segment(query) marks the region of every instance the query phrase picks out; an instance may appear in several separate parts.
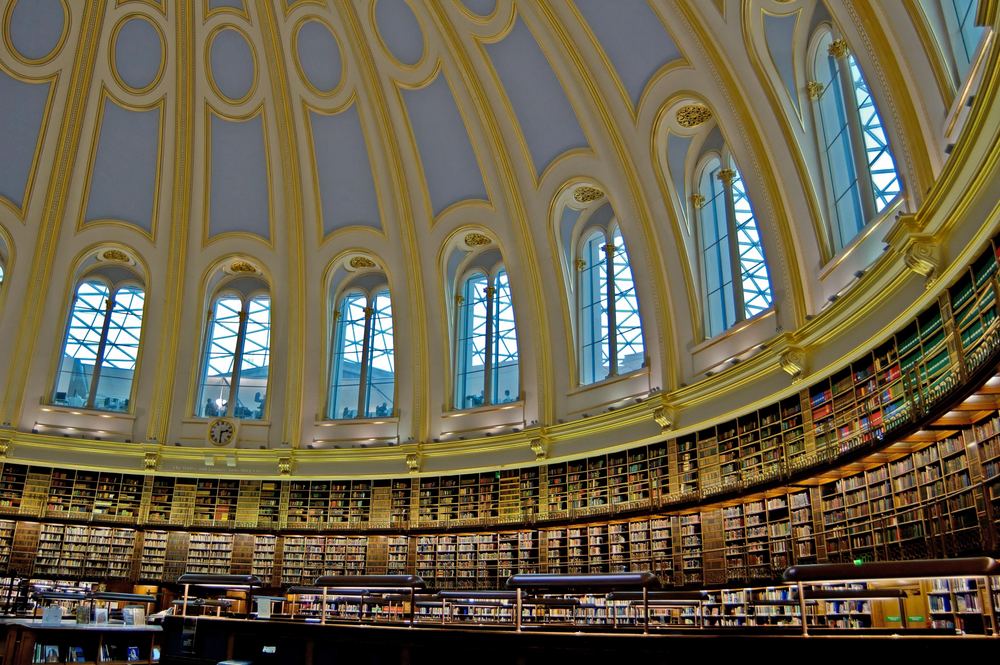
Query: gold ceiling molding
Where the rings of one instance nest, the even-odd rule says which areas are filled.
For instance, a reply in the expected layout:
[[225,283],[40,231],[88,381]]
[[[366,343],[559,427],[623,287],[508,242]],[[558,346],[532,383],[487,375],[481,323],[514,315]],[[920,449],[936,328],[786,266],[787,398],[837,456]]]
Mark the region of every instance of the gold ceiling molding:
[[464,244],[468,247],[473,248],[485,246],[492,244],[492,239],[488,236],[484,234],[476,232],[472,232],[467,234],[464,238]]
[[130,264],[134,263],[131,257],[124,251],[117,249],[106,249],[99,252],[97,257],[99,261],[118,263],[123,263]]
[[710,120],[713,115],[711,110],[703,104],[689,104],[680,107],[676,113],[676,120],[679,126],[686,128],[693,128],[701,125]]
[[377,267],[377,264],[369,258],[365,256],[353,256],[349,262],[349,266],[354,269],[365,269]]
[[577,203],[584,204],[598,200],[604,197],[604,192],[596,187],[584,185],[576,188],[573,194],[573,198]]

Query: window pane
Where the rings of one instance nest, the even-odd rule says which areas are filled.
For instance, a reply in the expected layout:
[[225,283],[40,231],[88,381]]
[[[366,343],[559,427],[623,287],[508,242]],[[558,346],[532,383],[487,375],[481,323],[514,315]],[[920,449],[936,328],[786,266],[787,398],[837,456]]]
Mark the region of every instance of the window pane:
[[509,279],[505,270],[500,270],[495,280],[493,339],[492,344],[492,370],[493,374],[491,388],[493,404],[499,404],[516,401],[519,397],[518,351],[514,315]]
[[620,229],[616,229],[612,239],[615,249],[613,264],[614,278],[617,372],[621,374],[640,368],[645,364],[644,345],[635,286],[627,250]]
[[580,304],[581,384],[589,384],[604,379],[609,375],[610,363],[608,326],[607,283],[603,248],[605,241],[603,233],[596,231],[586,241],[583,248],[584,267],[580,274]]
[[390,417],[394,411],[394,364],[393,325],[390,292],[386,290],[378,293],[373,302],[373,313],[372,317],[366,412],[366,417]]
[[211,417],[227,414],[230,387],[240,325],[240,314],[243,302],[237,297],[225,296],[216,301],[210,324],[199,399],[196,405],[196,416]]
[[119,290],[115,295],[109,323],[108,332],[94,404],[95,408],[105,410],[124,411],[128,410],[135,367],[139,348],[144,300],[144,292],[136,287],[126,287]]
[[880,212],[901,192],[901,186],[884,128],[873,98],[862,74],[853,56],[848,56],[854,85],[854,93],[861,124],[867,158],[867,164],[875,196],[876,211]]
[[943,5],[946,16],[946,23],[949,33],[949,39],[959,76],[964,80],[968,72],[985,29],[975,24],[975,17],[978,4],[976,0],[944,0]]
[[739,171],[734,169],[735,173],[732,185],[733,197],[741,275],[741,284],[743,292],[745,317],[750,318],[771,306],[772,294],[762,244],[748,194]]
[[0,284],[1,286],[4,280],[4,267],[2,263],[0,263]]
[[235,404],[233,412],[233,417],[245,419],[263,419],[269,368],[270,303],[269,297],[261,296],[250,301],[247,310],[247,322]]
[[833,39],[828,32],[818,46],[816,68],[817,80],[824,84],[824,89],[818,102],[822,145],[822,157],[830,206],[832,239],[835,250],[840,250],[854,238],[865,224],[855,166],[851,148],[847,111],[847,100],[842,87],[836,59],[828,54],[827,50]]
[[360,386],[360,379],[363,348],[366,298],[361,293],[350,293],[343,298],[340,304],[334,347],[331,398],[329,417],[336,419],[356,418]]
[[82,282],[78,288],[70,314],[68,327],[53,397],[53,403],[82,407],[88,406],[92,378],[106,315],[106,304],[110,295],[108,287],[99,281]]
[[459,409],[472,408],[483,405],[485,398],[485,367],[487,306],[486,289],[488,285],[487,277],[483,274],[477,274],[468,278],[463,289],[463,302],[458,309],[459,320],[457,345],[458,357],[456,378],[455,407]]
[[703,169],[699,191],[705,198],[705,203],[699,212],[699,227],[702,259],[701,264],[705,303],[705,327],[707,337],[715,337],[735,322],[735,312],[724,308],[723,291],[732,289],[732,268],[729,250],[728,228],[725,206],[725,190],[717,175],[722,166],[717,158],[709,161]]

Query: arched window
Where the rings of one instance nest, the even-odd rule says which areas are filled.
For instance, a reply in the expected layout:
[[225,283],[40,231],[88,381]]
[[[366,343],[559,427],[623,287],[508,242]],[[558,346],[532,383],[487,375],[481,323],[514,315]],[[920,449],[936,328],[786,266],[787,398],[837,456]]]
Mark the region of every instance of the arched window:
[[627,249],[619,227],[614,225],[609,240],[604,229],[594,229],[584,234],[578,263],[579,273],[579,306],[580,380],[582,384],[589,384],[638,369],[644,365],[645,353],[636,292]]
[[264,419],[269,365],[270,300],[267,294],[245,294],[228,292],[217,297],[213,304],[209,322],[195,415],[202,417],[226,416],[241,419]]
[[343,296],[334,315],[333,363],[331,373],[332,381],[327,417],[338,419],[387,417],[393,415],[395,378],[394,371],[393,330],[391,299],[388,289],[383,289],[370,296],[360,291],[351,291]]
[[976,25],[975,20],[978,7],[978,0],[940,0],[944,21],[944,26],[947,33],[946,41],[953,58],[959,82],[964,80],[970,68],[985,29],[981,26]]
[[[724,168],[720,159],[714,155],[702,166],[696,210],[706,336],[710,338],[721,333],[739,321],[753,317],[771,306],[772,294],[764,252],[750,200],[740,174],[736,168]],[[733,275],[740,275],[734,282]]]
[[855,58],[850,54],[845,39],[835,39],[828,28],[819,33],[815,46],[814,81],[809,84],[810,93],[817,102],[817,127],[833,245],[836,252],[848,245],[867,223],[876,218],[901,192],[901,183],[882,122],[873,97]]
[[456,373],[454,403],[456,408],[461,409],[518,401],[520,396],[517,338],[509,278],[502,264],[488,273],[478,270],[468,275],[464,280],[456,300]]
[[133,381],[140,343],[144,302],[144,291],[140,286],[129,283],[116,285],[102,278],[89,278],[79,283],[70,313],[52,400],[52,404],[121,412],[129,411]]

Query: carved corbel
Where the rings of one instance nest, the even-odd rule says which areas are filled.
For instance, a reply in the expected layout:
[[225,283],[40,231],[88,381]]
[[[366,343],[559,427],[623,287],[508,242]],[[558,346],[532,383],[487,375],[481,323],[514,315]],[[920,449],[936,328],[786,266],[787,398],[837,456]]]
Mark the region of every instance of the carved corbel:
[[291,475],[292,467],[293,462],[291,457],[279,457],[277,465],[278,474],[282,476],[286,476]]
[[674,409],[667,406],[659,406],[653,412],[653,419],[661,427],[661,432],[665,432],[671,430],[675,426],[676,416]]
[[797,381],[801,379],[807,371],[807,360],[805,351],[801,347],[791,346],[780,353],[780,365],[783,371],[792,377],[793,381]]
[[144,469],[147,471],[154,471],[158,470],[160,459],[160,452],[146,452],[144,455]]
[[530,449],[535,456],[536,461],[546,459],[549,449],[549,440],[539,437],[538,438],[534,438],[529,441],[529,445]]
[[420,471],[422,463],[422,456],[420,452],[406,454],[405,461],[409,473],[417,473]]
[[936,279],[942,265],[940,249],[932,237],[923,236],[912,238],[905,248],[903,256],[905,265],[913,272],[925,278],[925,289],[930,287]]
[[0,438],[0,458],[7,458],[13,441],[9,438]]

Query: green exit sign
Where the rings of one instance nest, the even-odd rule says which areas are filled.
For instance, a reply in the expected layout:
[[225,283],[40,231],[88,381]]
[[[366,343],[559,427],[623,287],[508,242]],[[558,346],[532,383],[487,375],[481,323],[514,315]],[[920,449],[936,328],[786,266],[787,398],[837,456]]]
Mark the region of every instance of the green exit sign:
[[886,616],[886,621],[899,623],[901,621],[901,617],[897,615],[898,616]]
[[923,616],[918,615],[916,616],[908,616],[908,621],[913,622],[921,622],[925,621],[925,617]]

